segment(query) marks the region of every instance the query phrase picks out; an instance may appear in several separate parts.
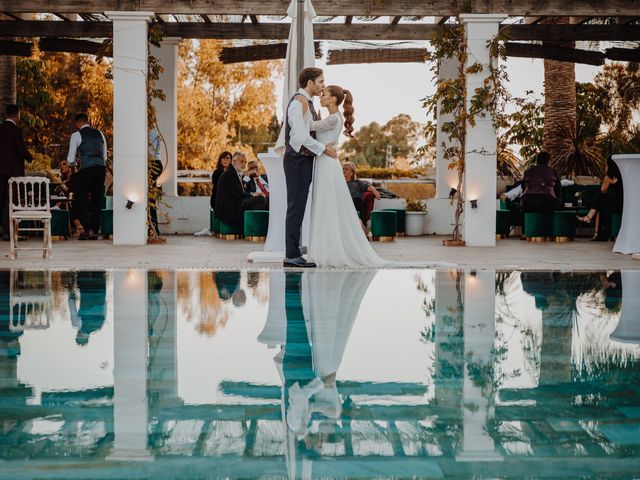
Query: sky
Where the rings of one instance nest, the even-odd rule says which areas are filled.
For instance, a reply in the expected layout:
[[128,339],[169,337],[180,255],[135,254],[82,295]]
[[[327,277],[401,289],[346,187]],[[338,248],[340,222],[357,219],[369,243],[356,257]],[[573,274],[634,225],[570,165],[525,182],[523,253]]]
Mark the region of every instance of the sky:
[[[383,124],[393,117],[401,113],[409,114],[414,120],[423,123],[427,120],[425,111],[421,106],[420,99],[434,92],[434,86],[429,64],[409,63],[395,63],[332,65],[327,66],[324,58],[317,60],[316,66],[324,69],[325,84],[335,84],[351,90],[354,100],[355,130],[374,121]],[[543,91],[543,80],[544,76],[543,59],[534,59],[511,58],[506,61],[510,80],[509,89],[513,96],[521,96],[528,90],[533,90],[538,97]],[[576,65],[576,80],[583,82],[591,81],[600,68],[586,65]],[[276,89],[278,97],[277,104],[278,115],[281,119],[280,109],[283,85],[281,77],[277,83]]]

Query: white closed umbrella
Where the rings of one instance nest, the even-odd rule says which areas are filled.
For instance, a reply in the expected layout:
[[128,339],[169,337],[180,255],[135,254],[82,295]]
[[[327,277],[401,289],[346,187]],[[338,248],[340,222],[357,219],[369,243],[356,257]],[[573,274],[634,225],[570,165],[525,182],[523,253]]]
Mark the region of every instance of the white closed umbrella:
[[[292,0],[287,11],[292,20],[287,46],[282,103],[283,111],[283,119],[286,119],[286,109],[291,98],[299,88],[298,81],[299,74],[304,68],[315,67],[315,55],[313,31],[313,23],[316,13],[310,0]],[[276,145],[276,149],[285,147],[285,127],[283,123]],[[300,8],[304,8],[304,14],[302,18],[297,14]]]

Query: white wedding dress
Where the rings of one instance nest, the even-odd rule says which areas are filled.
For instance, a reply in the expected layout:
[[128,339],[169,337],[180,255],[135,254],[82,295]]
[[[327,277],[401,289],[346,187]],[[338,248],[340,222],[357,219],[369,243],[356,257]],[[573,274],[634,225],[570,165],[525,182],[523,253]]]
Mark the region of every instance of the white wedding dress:
[[[317,157],[315,161],[312,196],[309,242],[309,260],[321,267],[383,266],[392,264],[377,255],[365,235],[343,175],[341,162],[324,154]],[[344,124],[341,113],[337,112],[322,120],[313,122],[312,129],[316,131],[316,139],[324,144],[337,144]]]

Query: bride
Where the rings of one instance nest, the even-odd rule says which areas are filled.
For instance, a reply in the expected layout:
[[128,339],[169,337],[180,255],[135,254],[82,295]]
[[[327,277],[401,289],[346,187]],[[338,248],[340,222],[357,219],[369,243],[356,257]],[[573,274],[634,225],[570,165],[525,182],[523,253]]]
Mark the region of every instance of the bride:
[[[343,175],[341,164],[338,160],[323,154],[315,159],[309,242],[309,259],[321,267],[378,266],[390,264],[376,254],[366,237]],[[320,99],[321,106],[328,109],[329,116],[321,120],[313,122],[311,129],[316,131],[317,140],[324,144],[337,144],[344,124],[346,136],[353,137],[353,100],[350,92],[338,86],[332,85],[325,88]],[[338,109],[342,103],[345,120]]]

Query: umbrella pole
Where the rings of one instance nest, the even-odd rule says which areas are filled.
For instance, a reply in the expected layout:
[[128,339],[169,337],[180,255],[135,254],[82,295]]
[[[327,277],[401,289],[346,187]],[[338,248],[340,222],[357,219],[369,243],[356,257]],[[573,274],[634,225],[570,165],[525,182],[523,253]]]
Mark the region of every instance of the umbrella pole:
[[296,44],[297,51],[296,62],[297,74],[299,75],[304,68],[305,64],[304,60],[304,29],[305,11],[304,13],[305,0],[297,0],[296,24],[297,34],[297,46]]

